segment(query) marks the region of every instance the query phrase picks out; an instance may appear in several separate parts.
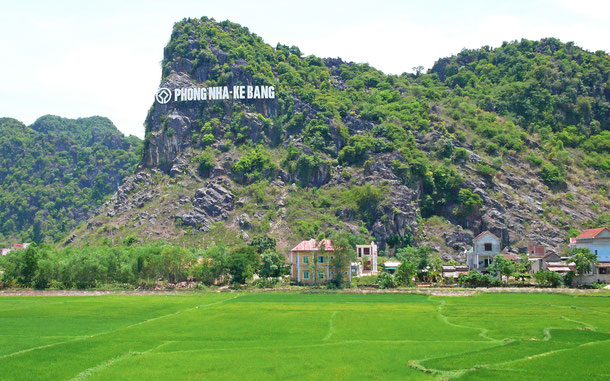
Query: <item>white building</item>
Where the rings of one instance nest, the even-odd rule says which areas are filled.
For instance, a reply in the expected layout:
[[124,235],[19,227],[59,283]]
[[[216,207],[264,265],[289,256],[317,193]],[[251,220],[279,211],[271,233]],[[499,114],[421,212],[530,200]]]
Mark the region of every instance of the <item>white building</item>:
[[488,266],[492,264],[495,257],[501,253],[501,239],[489,231],[484,231],[473,239],[473,248],[467,252],[467,266],[472,270],[485,271]]
[[591,273],[584,276],[583,279],[583,283],[589,284],[597,281],[600,282],[610,283],[610,229],[605,227],[601,228],[584,230],[579,236],[570,239],[570,248],[584,248],[588,249],[597,256],[598,264],[594,265]]
[[367,275],[374,275],[378,273],[378,250],[377,246],[373,241],[368,245],[358,245],[356,246],[358,265],[357,263],[356,276]]

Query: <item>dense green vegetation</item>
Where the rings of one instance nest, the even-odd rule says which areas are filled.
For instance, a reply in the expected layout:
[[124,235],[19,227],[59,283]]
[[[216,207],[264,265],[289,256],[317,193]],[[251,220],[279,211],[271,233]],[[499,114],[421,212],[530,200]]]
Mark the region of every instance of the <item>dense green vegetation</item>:
[[80,249],[71,248],[55,249],[46,245],[39,247],[32,245],[25,250],[15,250],[0,258],[1,280],[1,287],[21,287],[41,289],[144,288],[162,287],[188,281],[205,286],[228,283],[237,285],[251,282],[254,274],[258,274],[263,287],[276,285],[282,277],[290,272],[283,255],[276,252],[275,240],[265,237],[257,237],[247,246],[230,249],[222,245],[209,247],[205,250],[190,250],[182,247],[159,244],[140,246],[134,244],[135,237],[128,237],[123,246],[110,247],[106,246],[85,247]]
[[[588,52],[570,43],[564,43],[552,37],[539,41],[522,40],[504,44],[496,49],[487,46],[480,49],[466,50],[455,56],[439,60],[431,70],[457,94],[471,98],[477,106],[484,110],[512,119],[530,134],[537,134],[544,146],[544,150],[551,161],[562,164],[569,156],[567,148],[581,148],[585,155],[581,165],[595,167],[607,172],[610,168],[610,89],[608,85],[610,78],[610,59],[604,51]],[[511,138],[510,134],[514,126],[507,130],[508,136],[498,127],[487,128],[489,136],[500,146],[520,150],[522,146],[517,138]]]
[[55,240],[64,236],[78,223],[84,220],[116,190],[122,178],[132,173],[139,159],[136,152],[142,141],[135,137],[124,137],[106,117],[92,117],[73,120],[54,116],[43,116],[29,127],[13,119],[0,118],[0,236],[14,240],[39,242]]
[[120,380],[175,379],[334,379],[390,379],[433,380],[440,379],[565,380],[566,376],[587,380],[605,380],[609,370],[606,358],[609,349],[608,294],[570,296],[547,294],[484,294],[465,297],[460,296],[312,294],[282,293],[198,293],[173,295],[124,295],[36,297],[0,297],[0,370],[3,380],[63,379]]

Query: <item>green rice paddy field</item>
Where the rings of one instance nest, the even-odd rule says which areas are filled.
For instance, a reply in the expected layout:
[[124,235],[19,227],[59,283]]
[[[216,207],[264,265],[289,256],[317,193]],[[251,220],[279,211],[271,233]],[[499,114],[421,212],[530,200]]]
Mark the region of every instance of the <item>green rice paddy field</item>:
[[201,293],[197,294],[16,297],[0,297],[0,379],[5,380],[165,380],[226,379],[258,380],[281,379],[328,380],[354,379],[413,380],[449,379],[468,380],[610,380],[610,293],[575,296],[554,294],[480,294],[472,296],[440,296],[383,294],[372,295],[273,293]]

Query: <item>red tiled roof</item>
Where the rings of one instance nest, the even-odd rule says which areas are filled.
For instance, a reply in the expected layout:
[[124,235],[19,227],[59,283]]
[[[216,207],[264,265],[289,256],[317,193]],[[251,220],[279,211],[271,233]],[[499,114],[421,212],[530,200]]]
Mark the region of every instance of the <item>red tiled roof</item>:
[[597,264],[597,267],[600,268],[610,268],[610,262],[601,262]]
[[583,231],[580,235],[575,238],[577,239],[590,238],[594,238],[603,231],[605,230],[609,230],[608,228],[604,227],[603,228],[589,229]]
[[490,234],[499,240],[501,239],[494,234],[487,230],[488,231],[485,231],[481,233],[473,239],[476,240],[478,240],[480,238],[484,235],[488,233]]
[[324,244],[325,251],[333,251],[335,250],[332,245],[330,239],[324,239],[318,242],[314,239],[306,241],[301,241],[298,245],[294,247],[291,251],[319,251]]

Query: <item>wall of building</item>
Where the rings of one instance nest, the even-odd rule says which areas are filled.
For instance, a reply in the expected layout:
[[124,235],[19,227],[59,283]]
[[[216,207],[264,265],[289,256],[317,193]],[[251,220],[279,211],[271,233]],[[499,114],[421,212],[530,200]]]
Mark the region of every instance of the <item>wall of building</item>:
[[[321,254],[318,252],[314,252],[308,251],[306,252],[292,252],[290,257],[292,263],[291,280],[297,282],[306,284],[323,283],[335,277],[335,269],[330,265],[335,256],[330,253]],[[349,280],[351,280],[350,269],[349,265],[344,268],[344,275]],[[314,263],[314,261],[318,261],[318,257],[323,257],[323,263]],[[307,262],[304,262],[303,258],[307,258]],[[308,278],[304,277],[308,274]]]
[[[484,255],[496,255],[500,253],[501,249],[500,244],[500,240],[490,234],[486,234],[476,241],[474,243],[473,251],[475,254],[479,253],[479,256]],[[485,251],[485,246],[486,242],[492,244],[492,251]]]
[[603,262],[610,262],[610,238],[597,238],[595,239],[583,240],[578,240],[574,245],[574,247],[579,248],[586,248],[595,254],[597,250],[598,261]]
[[[491,234],[485,234],[478,239],[473,242],[473,250],[471,254],[470,251],[467,255],[467,263],[470,269],[477,269],[477,254],[478,256],[478,262],[482,262],[486,258],[490,258],[494,257],[500,253],[501,249],[501,244],[500,239]],[[491,244],[491,251],[485,251],[485,244],[489,244],[487,243]],[[481,265],[480,270],[484,269],[484,265]]]

